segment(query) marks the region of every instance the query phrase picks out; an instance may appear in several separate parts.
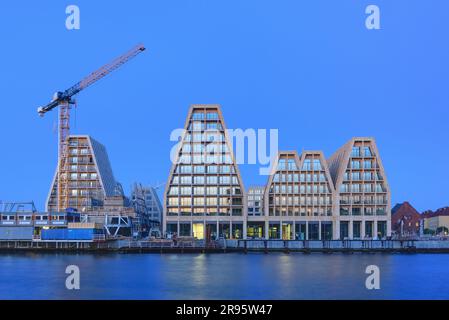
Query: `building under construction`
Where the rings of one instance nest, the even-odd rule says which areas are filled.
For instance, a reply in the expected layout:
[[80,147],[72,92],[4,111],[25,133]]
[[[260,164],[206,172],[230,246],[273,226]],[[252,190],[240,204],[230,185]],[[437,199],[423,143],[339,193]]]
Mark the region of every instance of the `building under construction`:
[[101,143],[87,135],[73,135],[68,138],[68,147],[67,164],[62,168],[57,167],[51,186],[46,205],[46,211],[50,212],[54,212],[58,211],[58,197],[57,193],[58,187],[58,173],[64,178],[60,180],[68,183],[60,188],[63,192],[62,199],[67,199],[68,202],[63,204],[63,208],[70,208],[78,212],[88,212],[97,211],[104,207],[106,198],[123,197],[123,191],[121,186],[115,179],[106,149]]
[[121,185],[115,180],[105,147],[97,141],[86,135],[70,135],[70,110],[76,103],[75,96],[83,90],[92,85],[126,63],[146,49],[143,45],[137,45],[129,51],[89,75],[65,91],[59,91],[55,93],[51,102],[44,106],[38,108],[38,115],[43,116],[56,108],[59,112],[58,165],[51,186],[46,205],[46,212],[76,212],[82,214],[85,220],[95,223],[103,223],[109,236],[116,236],[120,234],[138,236],[141,229],[140,223],[144,223],[145,219],[139,219],[129,200],[124,195]]

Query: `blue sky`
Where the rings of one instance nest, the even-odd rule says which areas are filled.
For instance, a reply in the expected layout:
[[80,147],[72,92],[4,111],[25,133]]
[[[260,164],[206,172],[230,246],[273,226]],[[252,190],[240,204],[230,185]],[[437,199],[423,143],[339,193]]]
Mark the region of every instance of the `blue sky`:
[[[419,211],[449,205],[448,168],[449,140],[449,44],[448,40],[449,2],[442,0],[425,1],[285,0],[238,0],[96,1],[0,1],[0,101],[1,115],[0,200],[33,200],[42,210],[57,160],[56,111],[40,120],[35,108],[48,102],[54,91],[66,89],[88,74],[141,41],[149,50],[119,70],[80,94],[72,133],[89,134],[106,145],[116,177],[128,191],[134,180],[153,185],[166,180],[169,172],[170,132],[184,124],[189,105],[195,103],[221,103],[228,128],[279,128],[280,149],[322,149],[327,157],[353,136],[372,136],[376,138],[391,187],[393,203],[409,200]],[[81,30],[69,31],[65,28],[65,7],[70,4],[79,5],[81,12]],[[370,4],[379,5],[381,12],[381,30],[366,30],[365,25],[365,7]],[[267,177],[258,175],[258,165],[243,165],[241,169],[245,185],[264,184]]]

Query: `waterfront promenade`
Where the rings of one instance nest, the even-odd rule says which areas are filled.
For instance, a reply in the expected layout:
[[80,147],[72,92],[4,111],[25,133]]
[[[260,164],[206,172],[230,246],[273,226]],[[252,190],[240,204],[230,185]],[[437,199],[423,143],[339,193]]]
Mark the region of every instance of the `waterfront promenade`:
[[418,253],[449,253],[449,240],[328,240],[324,241],[300,240],[220,240],[207,243],[203,240],[180,240],[176,241],[170,240],[136,241],[128,239],[121,240],[99,241],[0,241],[0,252],[28,251],[41,252],[107,252],[130,253],[222,253],[239,252],[243,253],[258,252],[262,253],[279,252],[288,253],[292,252],[313,253]]

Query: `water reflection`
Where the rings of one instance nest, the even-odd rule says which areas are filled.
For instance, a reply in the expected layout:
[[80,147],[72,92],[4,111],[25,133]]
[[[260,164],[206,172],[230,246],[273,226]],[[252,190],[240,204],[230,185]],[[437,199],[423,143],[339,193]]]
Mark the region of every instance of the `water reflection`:
[[[340,254],[292,254],[214,254],[116,255],[28,254],[24,255],[0,255],[0,299],[6,299],[445,299],[449,298],[449,291],[445,284],[449,279],[449,255],[440,255]],[[65,287],[65,268],[71,264],[79,265],[81,272],[81,291],[68,291]],[[365,288],[365,268],[370,264],[378,265],[381,270],[381,291],[370,291]]]

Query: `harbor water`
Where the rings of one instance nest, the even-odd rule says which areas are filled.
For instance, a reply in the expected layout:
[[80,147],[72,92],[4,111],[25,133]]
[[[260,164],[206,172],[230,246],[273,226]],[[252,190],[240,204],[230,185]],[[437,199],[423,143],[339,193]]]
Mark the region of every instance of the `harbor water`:
[[[0,299],[449,299],[449,254],[331,254],[273,253],[267,254],[251,253],[246,255],[241,253],[212,254],[67,254],[16,253],[0,255]],[[65,283],[68,276],[65,272],[68,265],[77,265],[80,271],[80,290],[67,290]],[[364,272],[369,265],[378,265],[380,272],[380,290],[368,290],[365,285],[368,275]]]

